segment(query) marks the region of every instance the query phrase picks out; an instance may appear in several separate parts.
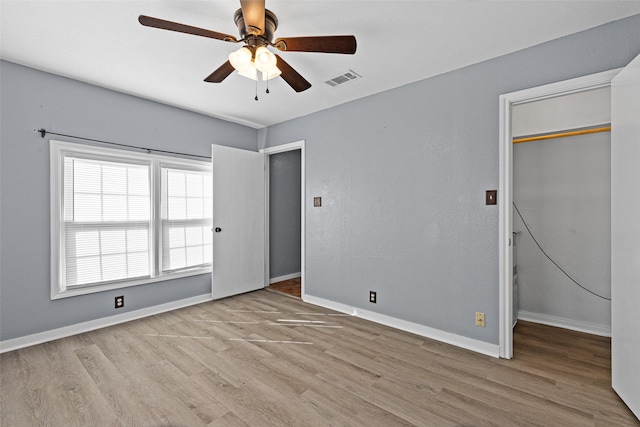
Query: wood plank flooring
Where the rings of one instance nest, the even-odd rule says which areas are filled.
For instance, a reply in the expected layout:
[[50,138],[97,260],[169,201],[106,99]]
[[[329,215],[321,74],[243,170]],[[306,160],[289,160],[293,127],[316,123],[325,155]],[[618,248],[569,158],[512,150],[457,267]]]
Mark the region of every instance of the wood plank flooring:
[[639,422],[610,388],[610,339],[523,322],[517,324],[514,360],[499,360],[307,304],[299,300],[264,290],[207,303],[7,353],[0,355],[0,426],[256,426],[640,426]]

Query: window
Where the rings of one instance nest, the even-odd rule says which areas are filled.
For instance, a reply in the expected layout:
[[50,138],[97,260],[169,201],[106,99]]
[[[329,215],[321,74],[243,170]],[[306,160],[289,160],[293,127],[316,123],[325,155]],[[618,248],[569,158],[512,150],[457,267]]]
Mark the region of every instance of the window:
[[211,223],[212,211],[212,190],[210,163],[51,141],[52,260],[52,299],[147,283],[190,275],[210,272],[212,257]]
[[129,163],[113,160],[94,160],[69,153],[64,156],[63,190],[64,194],[63,211],[64,219],[59,226],[64,242],[64,274],[66,287],[70,287],[150,276],[150,209],[151,205],[150,188],[150,166]]
[[210,264],[212,257],[211,222],[212,214],[212,201],[211,174],[207,172],[181,169],[167,166],[161,166],[162,186],[162,272],[168,272]]

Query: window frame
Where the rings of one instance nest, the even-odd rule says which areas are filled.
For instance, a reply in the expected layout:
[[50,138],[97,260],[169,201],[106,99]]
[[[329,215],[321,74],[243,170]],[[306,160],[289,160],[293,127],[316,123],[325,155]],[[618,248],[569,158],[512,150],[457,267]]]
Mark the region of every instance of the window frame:
[[[211,273],[211,264],[197,267],[163,273],[161,269],[162,248],[161,231],[161,168],[167,166],[207,172],[211,174],[212,170],[211,163],[205,161],[118,149],[108,148],[64,141],[50,140],[50,223],[51,245],[51,275],[50,280],[52,300],[165,281],[192,276]],[[63,281],[62,268],[65,254],[64,225],[64,157],[70,154],[77,154],[81,157],[149,165],[151,212],[149,225],[150,241],[150,277],[120,280],[95,284],[79,285],[68,288]]]

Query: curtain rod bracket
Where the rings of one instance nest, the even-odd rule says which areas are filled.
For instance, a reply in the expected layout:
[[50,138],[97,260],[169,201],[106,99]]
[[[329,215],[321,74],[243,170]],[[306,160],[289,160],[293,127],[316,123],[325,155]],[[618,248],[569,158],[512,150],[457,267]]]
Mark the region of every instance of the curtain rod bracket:
[[41,129],[36,130],[36,132],[39,132],[42,138],[44,138],[47,132],[44,128],[39,128]]

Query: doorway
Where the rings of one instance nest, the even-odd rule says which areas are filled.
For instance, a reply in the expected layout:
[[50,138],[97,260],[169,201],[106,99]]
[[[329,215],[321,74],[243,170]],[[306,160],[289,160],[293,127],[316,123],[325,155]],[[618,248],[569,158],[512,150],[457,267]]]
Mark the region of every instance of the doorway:
[[507,94],[500,96],[500,145],[499,208],[499,294],[500,314],[499,337],[500,357],[509,359],[513,357],[513,317],[514,313],[513,270],[514,263],[512,250],[513,240],[513,159],[512,108],[516,105],[594,89],[609,86],[612,80],[620,70],[609,71],[579,78]]
[[267,198],[265,209],[266,215],[265,268],[268,288],[304,299],[305,251],[305,161],[304,140],[259,150],[266,155],[265,181]]
[[611,137],[611,97],[609,86],[512,106],[513,159],[513,210],[514,318],[607,337],[611,335],[610,287],[611,277]]

